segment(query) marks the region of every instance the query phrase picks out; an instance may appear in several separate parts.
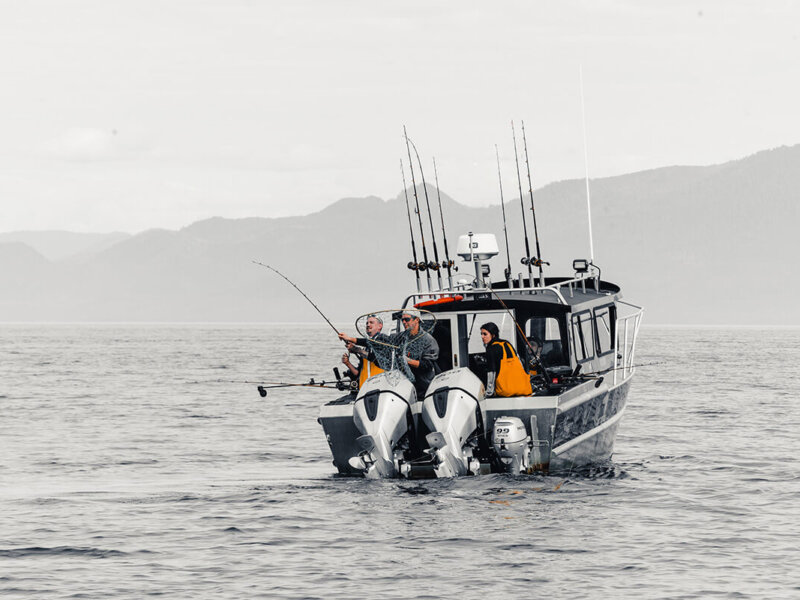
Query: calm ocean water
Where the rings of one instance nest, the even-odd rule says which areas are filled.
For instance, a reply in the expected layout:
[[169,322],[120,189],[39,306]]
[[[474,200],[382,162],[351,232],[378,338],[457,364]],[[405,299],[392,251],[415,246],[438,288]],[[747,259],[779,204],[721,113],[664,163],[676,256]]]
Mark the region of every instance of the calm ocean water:
[[665,362],[637,370],[611,465],[567,476],[493,476],[424,482],[368,481],[336,477],[317,416],[319,406],[338,392],[309,389],[274,390],[265,400],[246,381],[327,379],[342,350],[327,326],[245,325],[1,325],[0,342],[0,598],[139,598],[156,595],[172,598],[524,598],[800,598],[800,531],[798,439],[800,424],[800,330],[643,328],[637,362]]

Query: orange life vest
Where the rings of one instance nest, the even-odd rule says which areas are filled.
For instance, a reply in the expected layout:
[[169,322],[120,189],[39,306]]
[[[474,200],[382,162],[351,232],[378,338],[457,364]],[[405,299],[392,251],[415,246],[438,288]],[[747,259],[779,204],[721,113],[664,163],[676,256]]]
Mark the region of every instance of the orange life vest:
[[359,375],[359,387],[363,386],[364,382],[370,377],[378,374],[384,372],[376,363],[370,362],[365,357],[362,361],[361,369]]
[[500,397],[521,396],[527,396],[532,394],[532,388],[529,375],[525,370],[519,358],[511,344],[505,341],[495,341],[490,345],[499,344],[503,352],[503,357],[500,362],[499,371],[496,376],[495,383],[495,395]]

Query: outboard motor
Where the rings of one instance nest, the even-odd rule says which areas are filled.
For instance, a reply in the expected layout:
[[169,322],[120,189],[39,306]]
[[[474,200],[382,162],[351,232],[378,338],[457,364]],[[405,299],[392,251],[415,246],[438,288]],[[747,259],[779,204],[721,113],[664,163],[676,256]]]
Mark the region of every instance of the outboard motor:
[[502,416],[495,421],[493,431],[493,449],[498,459],[498,465],[502,471],[515,474],[528,471],[530,466],[530,437],[521,418]]
[[379,374],[368,379],[360,390],[353,408],[353,422],[362,435],[356,440],[362,451],[348,461],[352,468],[362,470],[366,478],[387,478],[396,477],[399,473],[399,463],[403,456],[403,450],[399,446],[401,441],[408,438],[409,427],[413,424],[411,406],[416,400],[416,392],[412,383],[403,375],[394,372]]
[[427,451],[431,456],[436,477],[449,477],[479,473],[481,464],[473,455],[478,435],[483,433],[483,406],[485,390],[481,380],[467,368],[459,368],[440,374],[433,379],[423,402],[421,417],[431,431],[426,437],[430,447]]

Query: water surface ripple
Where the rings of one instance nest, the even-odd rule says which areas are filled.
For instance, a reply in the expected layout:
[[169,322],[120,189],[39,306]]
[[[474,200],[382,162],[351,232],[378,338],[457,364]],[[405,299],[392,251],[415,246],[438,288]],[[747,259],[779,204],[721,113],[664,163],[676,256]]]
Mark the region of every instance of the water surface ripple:
[[247,381],[326,378],[342,351],[327,327],[274,325],[1,325],[0,330],[0,598],[142,598],[147,596],[237,598],[512,598],[542,596],[554,598],[800,598],[800,578],[790,566],[798,561],[800,472],[796,442],[800,418],[800,330],[644,328],[637,361],[666,363],[638,370],[611,463],[560,476],[509,477],[497,475],[441,481],[367,481],[336,477],[316,413],[331,392],[311,389],[275,390],[264,400]]

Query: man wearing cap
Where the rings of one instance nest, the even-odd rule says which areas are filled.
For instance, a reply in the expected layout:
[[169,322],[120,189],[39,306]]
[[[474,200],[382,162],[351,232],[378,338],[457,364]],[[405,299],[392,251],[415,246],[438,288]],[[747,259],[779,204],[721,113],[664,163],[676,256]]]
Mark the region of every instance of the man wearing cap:
[[[402,313],[401,321],[405,331],[387,336],[383,334],[377,334],[370,339],[396,348],[404,360],[401,370],[412,379],[417,392],[417,398],[421,401],[431,381],[439,371],[437,362],[439,354],[438,344],[432,336],[421,328],[421,323],[419,312],[415,310],[409,310]],[[359,345],[367,345],[367,338],[354,338],[340,332],[339,338],[348,343]]]
[[[385,342],[389,337],[381,333],[383,322],[379,316],[372,314],[367,317],[365,327],[368,338],[353,338],[340,333],[339,338],[346,342],[348,352],[343,355],[342,362],[358,380],[360,387],[368,377],[384,371],[379,367],[373,351],[367,349],[369,341]],[[360,360],[359,366],[355,367],[349,360],[349,353],[356,354]]]
[[390,337],[390,343],[399,344],[403,348],[406,362],[413,376],[413,382],[417,392],[417,398],[421,401],[424,397],[426,391],[432,380],[440,370],[438,366],[439,348],[438,344],[431,334],[421,329],[421,321],[418,311],[404,311],[401,318],[405,331]]

